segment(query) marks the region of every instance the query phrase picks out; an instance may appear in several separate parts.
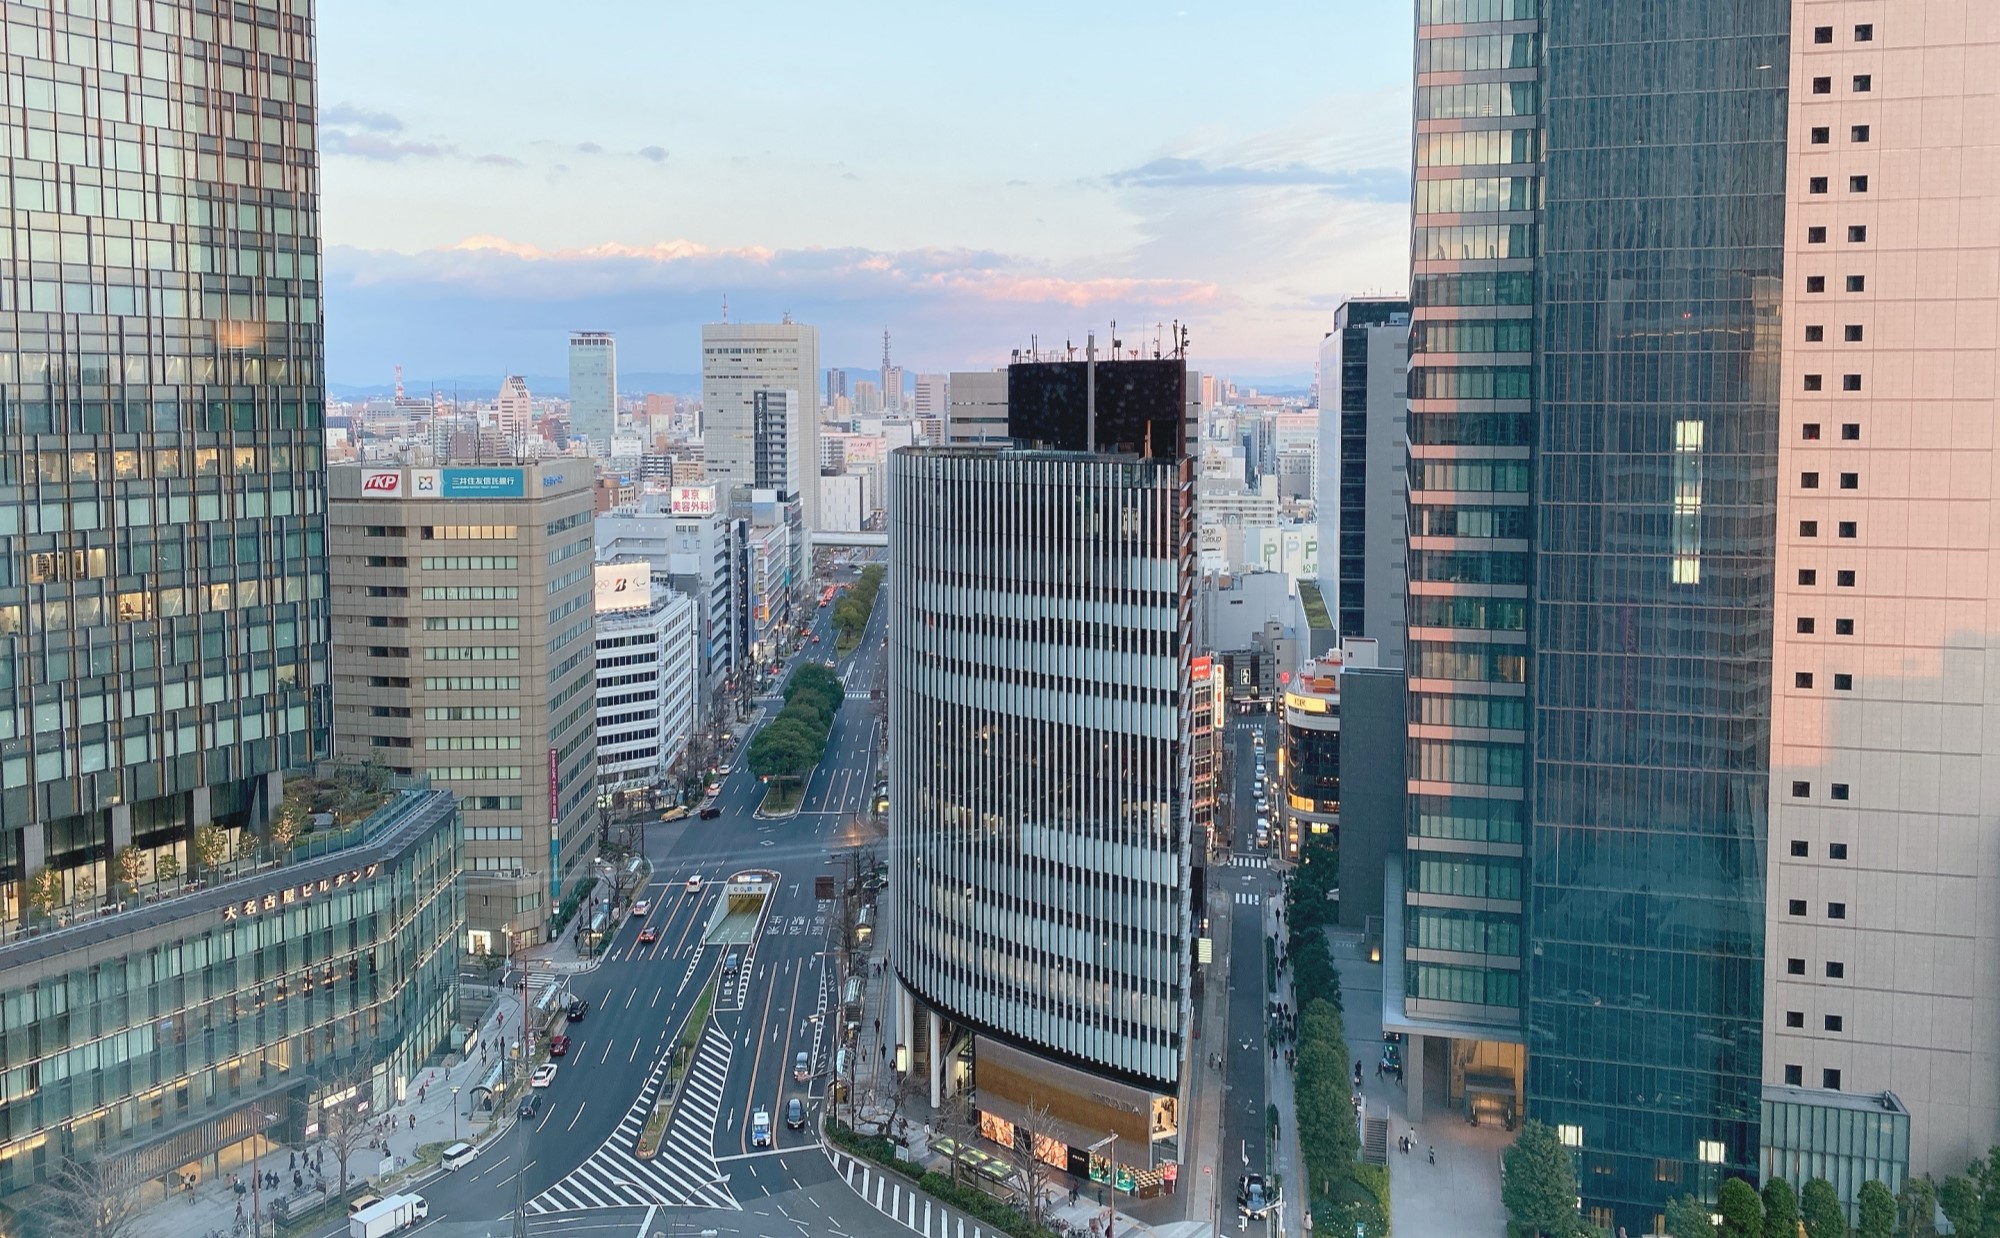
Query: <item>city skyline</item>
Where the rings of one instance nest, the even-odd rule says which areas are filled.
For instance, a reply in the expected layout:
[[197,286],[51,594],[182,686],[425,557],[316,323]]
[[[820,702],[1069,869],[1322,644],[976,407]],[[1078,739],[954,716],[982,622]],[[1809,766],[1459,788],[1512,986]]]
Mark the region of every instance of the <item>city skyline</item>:
[[[1207,372],[1309,377],[1316,341],[1343,295],[1401,290],[1405,264],[1410,29],[1405,16],[1274,5],[1255,26],[1221,6],[1184,5],[1145,23],[1046,9],[994,24],[975,13],[881,10],[844,22],[802,12],[759,31],[768,64],[786,68],[749,93],[697,48],[733,38],[726,12],[655,14],[632,7],[587,26],[537,22],[538,69],[485,77],[436,72],[439,45],[474,63],[512,62],[527,9],[501,4],[485,21],[370,1],[323,14],[320,83],[332,382],[386,385],[397,362],[412,376],[561,372],[567,332],[588,327],[617,333],[626,371],[697,372],[701,323],[719,321],[726,293],[732,322],[793,320],[821,326],[828,364],[865,366],[886,323],[898,331],[898,361],[914,373],[1001,364],[1030,334],[1084,329],[1193,319],[1196,357]],[[1160,109],[1190,74],[1209,79],[1197,106]],[[906,82],[856,72],[869,59],[909,67]],[[601,82],[584,90],[537,90],[537,79]],[[922,77],[925,66],[951,69],[943,89]]]

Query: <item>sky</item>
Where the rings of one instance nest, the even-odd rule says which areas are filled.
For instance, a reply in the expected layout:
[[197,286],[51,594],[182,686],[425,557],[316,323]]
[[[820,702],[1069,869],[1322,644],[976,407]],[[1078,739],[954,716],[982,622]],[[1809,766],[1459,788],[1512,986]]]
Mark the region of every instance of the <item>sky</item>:
[[1232,377],[1310,381],[1318,343],[1342,297],[1406,286],[1412,21],[1407,5],[1368,0],[1107,5],[1028,3],[661,3],[657,0],[341,0],[318,9],[328,375],[334,384],[387,385],[398,363],[409,381],[507,373],[564,375],[570,329],[615,331],[621,372],[699,372],[699,324],[729,319],[815,323],[824,366],[876,366],[885,326],[907,372],[995,366],[1036,334],[1044,348],[1117,328],[1126,345],[1150,347],[1156,323],[1187,322],[1193,366]]

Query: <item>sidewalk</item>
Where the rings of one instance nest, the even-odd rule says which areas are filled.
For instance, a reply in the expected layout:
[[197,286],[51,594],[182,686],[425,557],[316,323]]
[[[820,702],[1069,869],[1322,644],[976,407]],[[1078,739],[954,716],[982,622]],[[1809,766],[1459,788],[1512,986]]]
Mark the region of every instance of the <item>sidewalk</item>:
[[[1291,1235],[1303,1233],[1303,1218],[1310,1202],[1299,1148],[1294,1068],[1282,1054],[1267,1065],[1267,1093],[1279,1116],[1279,1134],[1268,1161],[1282,1191],[1277,1233]],[[1296,1017],[1303,1003],[1293,989],[1290,965],[1279,971],[1276,989],[1270,999],[1285,1003]],[[1267,905],[1263,924],[1267,938],[1285,941],[1282,894]]]
[[[402,1095],[381,1111],[383,1132],[379,1138],[364,1139],[351,1153],[346,1172],[350,1189],[363,1182],[379,1182],[410,1166],[425,1145],[445,1146],[454,1141],[477,1142],[512,1126],[512,1106],[503,1103],[484,1113],[471,1107],[471,1090],[490,1073],[500,1045],[519,1036],[521,1008],[518,993],[509,986],[481,1022],[474,1051],[463,1055],[458,1044],[441,1045],[440,1065],[420,1070],[406,1080],[390,1080],[391,1089],[401,1086]],[[142,1233],[205,1235],[213,1231],[231,1234],[240,1215],[248,1226],[254,1201],[262,1207],[264,1234],[278,1233],[270,1215],[274,1202],[287,1197],[307,1212],[339,1191],[340,1172],[333,1149],[318,1139],[297,1145],[265,1143],[253,1169],[249,1162],[225,1166],[219,1177],[204,1179],[192,1192],[176,1191],[148,1210],[138,1226]],[[561,940],[521,952],[528,973],[571,974],[595,967],[595,962],[579,957],[572,934],[564,934]],[[251,1191],[253,1172],[276,1173],[278,1185]],[[244,1189],[240,1197],[233,1188],[231,1177],[240,1177]]]

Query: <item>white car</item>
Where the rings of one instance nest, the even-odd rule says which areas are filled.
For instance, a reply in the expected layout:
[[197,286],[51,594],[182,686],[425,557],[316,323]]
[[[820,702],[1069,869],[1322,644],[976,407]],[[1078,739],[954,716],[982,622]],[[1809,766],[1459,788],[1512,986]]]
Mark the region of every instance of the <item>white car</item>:
[[535,1088],[546,1088],[550,1086],[557,1074],[558,1064],[550,1062],[537,1067],[531,1079],[531,1086]]
[[703,885],[703,878],[699,875],[693,875],[688,877],[685,884],[685,888],[688,893],[699,893]]
[[640,900],[633,905],[631,914],[635,918],[642,918],[648,916],[652,908],[651,900]]
[[767,1110],[760,1108],[753,1114],[751,1132],[751,1143],[753,1147],[771,1147],[771,1122]]
[[732,771],[732,766],[728,764],[724,764],[717,767],[715,773],[717,777],[727,777]]

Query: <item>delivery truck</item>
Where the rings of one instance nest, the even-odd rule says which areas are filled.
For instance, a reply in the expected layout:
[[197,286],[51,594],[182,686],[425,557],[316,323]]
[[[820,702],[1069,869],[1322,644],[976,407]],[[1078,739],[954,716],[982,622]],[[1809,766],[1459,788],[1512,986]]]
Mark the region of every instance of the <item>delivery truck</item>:
[[428,1216],[428,1204],[422,1196],[411,1194],[401,1194],[388,1197],[350,1216],[350,1238],[385,1238],[412,1225]]

